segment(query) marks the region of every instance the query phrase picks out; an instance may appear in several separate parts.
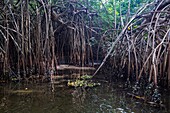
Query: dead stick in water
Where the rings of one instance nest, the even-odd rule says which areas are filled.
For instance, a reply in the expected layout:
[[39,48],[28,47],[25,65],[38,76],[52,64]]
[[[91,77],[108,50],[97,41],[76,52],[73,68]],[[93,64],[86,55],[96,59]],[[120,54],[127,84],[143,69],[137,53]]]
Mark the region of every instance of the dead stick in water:
[[127,95],[136,99],[142,100],[143,101],[148,104],[152,106],[165,108],[165,105],[161,103],[151,102],[153,101],[147,101],[145,97],[143,96],[139,96],[131,93],[127,93]]

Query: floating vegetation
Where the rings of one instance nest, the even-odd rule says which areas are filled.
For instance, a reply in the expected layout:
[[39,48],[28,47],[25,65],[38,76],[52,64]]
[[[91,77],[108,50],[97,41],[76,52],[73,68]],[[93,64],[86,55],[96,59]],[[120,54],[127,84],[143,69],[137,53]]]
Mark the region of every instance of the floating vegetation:
[[26,88],[25,89],[13,90],[6,91],[8,92],[8,93],[20,95],[25,95],[33,93],[41,93],[45,91],[38,90],[34,90]]
[[69,86],[78,87],[94,87],[97,86],[102,84],[100,83],[95,83],[91,81],[83,80],[78,80],[74,81],[68,81],[67,85]]
[[101,85],[100,83],[96,83],[91,80],[89,80],[93,77],[90,75],[83,75],[79,78],[81,78],[81,80],[77,79],[76,81],[68,81],[67,85],[69,86],[78,87],[92,87],[96,86]]
[[90,79],[94,76],[89,75],[85,74],[87,75],[83,75],[79,78],[86,80],[84,79]]
[[33,90],[16,90],[12,91],[9,92],[13,93],[25,93],[25,94],[29,93],[33,93]]

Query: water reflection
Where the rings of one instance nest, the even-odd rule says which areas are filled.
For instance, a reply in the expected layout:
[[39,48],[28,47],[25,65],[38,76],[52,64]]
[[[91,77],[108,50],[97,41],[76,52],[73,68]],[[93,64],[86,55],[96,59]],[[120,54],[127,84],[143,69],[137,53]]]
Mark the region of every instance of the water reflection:
[[166,104],[166,109],[155,108],[143,103],[140,101],[130,98],[126,96],[127,90],[123,90],[125,89],[119,87],[119,85],[110,85],[105,83],[100,86],[92,88],[85,89],[83,88],[72,88],[64,87],[58,88],[54,86],[55,90],[53,92],[50,84],[32,85],[19,85],[14,84],[2,86],[0,88],[0,113],[168,113],[168,109],[169,100],[168,102],[169,96],[170,95],[164,95],[163,100]]

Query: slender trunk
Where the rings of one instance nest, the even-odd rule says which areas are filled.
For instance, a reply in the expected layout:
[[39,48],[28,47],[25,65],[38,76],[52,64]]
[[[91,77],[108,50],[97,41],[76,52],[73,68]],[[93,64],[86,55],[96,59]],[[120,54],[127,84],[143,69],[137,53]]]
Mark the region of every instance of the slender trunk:
[[[21,51],[18,47],[17,52],[17,73],[19,80],[21,79],[20,72],[20,59]],[[21,38],[19,34],[19,30],[20,28],[19,23],[20,25],[20,21],[21,20],[17,19],[17,26],[18,24],[17,30],[18,34],[17,32],[17,41],[20,42],[21,42]],[[20,46],[21,49],[21,44],[17,45]]]
[[49,47],[49,19],[48,15],[49,11],[48,13],[49,8],[48,3],[46,8],[44,1],[43,3],[43,0],[41,0],[43,6],[45,18],[45,42],[43,48],[44,61],[46,66],[45,67],[45,72],[50,71],[46,68],[49,68],[49,53],[48,55],[49,51],[49,49],[48,51]]
[[9,42],[9,29],[8,31],[9,28],[8,17],[7,13],[8,15],[8,11],[6,9],[6,16],[5,14],[6,18],[5,16],[6,20],[6,36],[5,47],[4,45],[5,49],[4,62],[3,70],[4,68],[3,72],[6,77],[6,74],[8,73],[6,73],[9,67],[7,66],[11,65],[9,63],[8,54],[9,50],[8,52]]
[[120,4],[120,17],[122,28],[124,27],[124,23],[122,15],[121,2],[120,0],[119,4],[120,2],[119,6]]
[[168,87],[170,87],[170,41],[169,43],[168,46],[169,44],[168,49]]
[[21,26],[22,38],[21,47],[22,51],[21,55],[22,59],[21,57],[22,61],[22,65],[23,77],[25,78],[26,77],[25,66],[25,34],[24,23],[25,23],[24,19],[25,21],[24,16],[24,3],[25,2],[21,3]]
[[131,2],[131,0],[128,0],[128,9],[127,14],[126,23],[128,23],[130,18],[130,12],[131,8],[130,10]]
[[[88,39],[89,43],[89,47],[91,59],[92,66],[94,66],[93,53],[92,49],[92,45],[90,43],[90,38],[92,38],[92,32],[91,30],[89,36],[91,37]],[[92,17],[90,17],[90,30],[92,26]]]
[[36,64],[38,69],[38,73],[41,74],[45,74],[44,69],[44,65],[43,64],[44,62],[42,56],[43,58],[42,53],[41,49],[42,50],[41,48],[42,46],[41,39],[42,41],[41,36],[41,23],[40,12],[38,7],[36,7],[36,22],[37,20],[36,29],[36,43],[37,41],[36,45],[37,43],[36,48],[36,52],[37,50],[36,55]]
[[[25,44],[25,61],[26,59],[25,64],[26,73],[28,74],[29,70],[29,65],[28,67],[29,64],[28,63],[29,59],[28,61],[29,56],[28,58],[29,52],[28,54],[29,50],[29,37],[30,39],[29,34],[29,2],[30,1],[26,0],[26,18],[25,16],[26,20],[26,21],[25,25],[26,23],[25,28],[25,41],[26,39]],[[25,74],[25,76],[26,76],[26,75]]]
[[113,20],[115,21],[114,24],[115,22],[114,27],[116,29],[117,22],[116,19],[117,18],[116,15],[117,17],[116,12],[116,0],[114,0],[114,13],[115,19]]

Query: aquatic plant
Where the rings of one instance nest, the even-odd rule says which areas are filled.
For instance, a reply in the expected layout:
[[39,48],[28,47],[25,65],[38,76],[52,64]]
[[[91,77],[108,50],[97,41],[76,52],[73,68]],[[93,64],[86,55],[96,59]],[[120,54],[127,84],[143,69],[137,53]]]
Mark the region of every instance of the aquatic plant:
[[93,76],[89,75],[85,74],[87,75],[83,75],[79,78],[81,79],[76,79],[75,81],[71,81],[69,80],[67,84],[68,86],[81,87],[92,87],[100,85],[100,83],[96,83],[91,80]]
[[90,75],[85,74],[87,75],[83,75],[79,78],[86,80],[86,79],[90,79],[94,76]]

